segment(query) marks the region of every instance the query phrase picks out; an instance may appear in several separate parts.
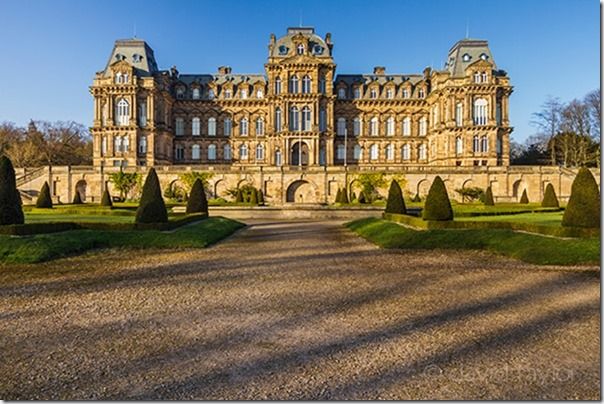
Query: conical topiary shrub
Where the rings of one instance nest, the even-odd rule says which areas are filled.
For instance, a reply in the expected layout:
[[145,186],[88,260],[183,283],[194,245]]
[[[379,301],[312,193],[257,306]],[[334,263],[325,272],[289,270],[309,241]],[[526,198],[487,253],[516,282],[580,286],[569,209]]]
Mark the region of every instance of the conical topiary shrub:
[[529,202],[528,196],[525,188],[521,197],[520,202],[522,204],[528,204]]
[[444,221],[453,220],[453,212],[445,185],[440,176],[436,176],[429,190],[424,207],[422,211],[422,216],[424,220],[429,220]]
[[82,201],[80,192],[76,189],[75,194],[73,199],[72,204],[83,204],[83,201]]
[[342,192],[341,188],[338,188],[335,199],[335,203],[341,203],[342,197]]
[[358,200],[360,204],[364,204],[367,203],[364,192],[362,191],[360,191]]
[[259,205],[263,205],[265,204],[264,197],[262,190],[259,190],[258,193],[258,203]]
[[345,187],[342,189],[341,198],[341,203],[344,204],[349,204],[350,201],[349,200],[348,196],[347,187]]
[[199,213],[208,213],[208,205],[204,187],[202,182],[198,177],[195,181],[191,189],[187,203],[186,210],[186,214]]
[[15,172],[11,161],[5,156],[0,157],[0,225],[17,224],[24,224],[24,215],[22,209],[21,199],[16,184]]
[[243,203],[244,199],[243,197],[243,193],[241,189],[239,188],[238,188],[236,193],[235,202],[238,203]]
[[41,189],[36,202],[36,207],[39,208],[52,208],[53,206],[52,199],[50,193],[50,189],[48,183],[49,182],[45,182]]
[[590,170],[586,168],[581,168],[573,181],[569,203],[566,207],[562,221],[562,226],[600,228],[600,195],[598,186]]
[[385,210],[386,213],[402,214],[406,214],[406,208],[403,197],[401,188],[397,181],[392,180],[389,189],[387,202]]
[[557,208],[559,207],[559,202],[556,195],[553,185],[549,182],[545,190],[544,197],[542,201],[542,207],[546,207]]
[[166,206],[161,193],[161,189],[157,175],[153,167],[151,168],[148,174],[144,184],[141,199],[136,214],[135,223],[164,223],[168,221]]
[[489,186],[486,191],[485,193],[484,200],[484,205],[489,206],[493,206],[495,205],[491,187]]
[[357,196],[355,192],[353,191],[351,194],[350,201],[352,202],[357,201]]
[[113,205],[111,196],[107,188],[106,187],[102,195],[101,202],[101,206],[110,207],[114,206]]
[[412,202],[418,203],[421,202],[421,196],[420,198],[419,193],[418,193],[412,198]]
[[249,203],[254,206],[258,205],[258,201],[257,190],[254,188],[252,188],[250,192],[250,196]]

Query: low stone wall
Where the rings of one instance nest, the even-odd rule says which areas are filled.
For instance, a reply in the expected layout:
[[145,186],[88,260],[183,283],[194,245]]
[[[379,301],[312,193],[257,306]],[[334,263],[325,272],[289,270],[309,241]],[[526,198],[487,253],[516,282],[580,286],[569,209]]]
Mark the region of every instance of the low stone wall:
[[229,218],[238,220],[261,219],[282,219],[286,220],[297,219],[317,220],[332,219],[350,220],[367,217],[381,217],[383,211],[383,207],[351,208],[342,208],[334,209],[326,207],[317,206],[275,207],[232,207],[228,206],[222,207],[212,205],[209,209],[210,216],[223,216]]

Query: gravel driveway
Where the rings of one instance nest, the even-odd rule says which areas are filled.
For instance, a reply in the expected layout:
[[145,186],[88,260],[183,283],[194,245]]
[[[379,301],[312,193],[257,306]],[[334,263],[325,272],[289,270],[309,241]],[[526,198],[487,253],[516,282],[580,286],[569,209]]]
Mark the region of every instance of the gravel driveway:
[[0,268],[0,399],[298,399],[600,399],[600,365],[599,274],[536,267],[482,252],[420,251],[383,251],[354,235],[337,222],[258,222],[207,250],[157,251],[107,250],[45,264]]

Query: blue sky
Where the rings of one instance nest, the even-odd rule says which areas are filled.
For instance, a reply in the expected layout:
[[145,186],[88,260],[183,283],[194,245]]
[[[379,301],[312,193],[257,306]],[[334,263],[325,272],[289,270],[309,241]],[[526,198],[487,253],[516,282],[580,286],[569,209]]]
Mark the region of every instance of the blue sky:
[[488,40],[498,67],[507,71],[515,88],[510,104],[514,138],[521,141],[536,131],[530,124],[531,113],[536,111],[549,94],[566,101],[598,88],[600,80],[600,57],[599,2],[595,0],[517,0],[349,1],[339,0],[227,1],[154,1],[132,0],[84,1],[68,0],[38,1],[22,0],[16,1],[0,0],[0,121],[8,120],[23,125],[31,118],[49,120],[74,120],[90,126],[92,118],[92,100],[88,90],[95,72],[104,68],[115,39],[136,36],[146,40],[154,50],[160,69],[176,65],[181,73],[212,73],[220,65],[229,65],[238,73],[263,73],[270,32],[282,36],[288,26],[314,26],[320,35],[331,31],[338,73],[368,73],[376,65],[384,65],[390,73],[420,73],[427,65],[442,69],[449,47],[465,36],[468,25],[470,37]]

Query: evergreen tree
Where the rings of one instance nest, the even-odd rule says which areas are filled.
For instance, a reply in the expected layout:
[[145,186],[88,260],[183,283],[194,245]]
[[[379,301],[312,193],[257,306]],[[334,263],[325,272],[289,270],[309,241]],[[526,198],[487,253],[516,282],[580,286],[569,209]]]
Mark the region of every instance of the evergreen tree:
[[521,197],[520,202],[522,204],[528,204],[529,202],[528,196],[525,188]]
[[336,195],[335,202],[336,203],[341,203],[342,197],[341,198],[342,192],[341,188],[338,188]]
[[420,198],[419,193],[418,193],[412,198],[412,202],[418,203],[421,202],[421,196]]
[[236,203],[243,203],[244,199],[243,197],[243,193],[240,187],[239,189],[238,187],[235,200]]
[[198,177],[192,186],[188,201],[187,200],[186,212],[187,214],[198,213],[204,213],[208,214],[208,205],[204,187],[203,183]]
[[36,207],[39,208],[52,208],[53,206],[52,197],[51,199],[49,184],[48,186],[48,182],[45,182],[41,189],[36,202]]
[[168,221],[168,218],[165,203],[162,197],[161,190],[158,178],[154,168],[151,168],[148,174],[144,184],[141,199],[136,214],[135,223],[164,223]]
[[406,214],[406,208],[403,197],[401,188],[397,181],[392,180],[389,189],[387,202],[385,210],[386,213]]
[[347,187],[344,187],[342,190],[341,199],[341,203],[344,204],[349,204],[348,194]]
[[558,208],[559,206],[559,202],[552,184],[548,183],[545,190],[544,196],[542,202],[542,207],[547,207]]
[[565,210],[562,221],[562,226],[570,226],[596,228],[600,228],[600,195],[597,183],[589,169],[582,167],[579,171],[572,184],[570,200]]
[[107,188],[106,187],[102,195],[101,202],[101,206],[109,207],[113,207],[112,198]]
[[356,193],[353,191],[351,194],[351,196],[350,201],[352,202],[356,201],[358,202]]
[[249,203],[254,206],[258,205],[258,202],[257,189],[253,188],[250,191],[250,196]]
[[5,156],[0,157],[0,225],[17,224],[24,224],[24,217],[20,195],[16,185],[16,178],[14,169],[11,161]]
[[493,196],[492,192],[492,188],[489,186],[486,191],[484,197],[484,205],[489,206],[493,206],[495,205]]
[[259,205],[263,205],[265,204],[264,197],[262,190],[259,190],[258,195],[258,203]]
[[360,191],[358,200],[360,204],[364,204],[367,203],[364,192],[362,191]]
[[72,203],[73,204],[83,204],[83,201],[82,201],[80,192],[79,192],[76,188],[74,197]]
[[440,176],[436,176],[429,190],[422,214],[423,220],[429,220],[446,221],[453,220],[453,212],[445,185]]

